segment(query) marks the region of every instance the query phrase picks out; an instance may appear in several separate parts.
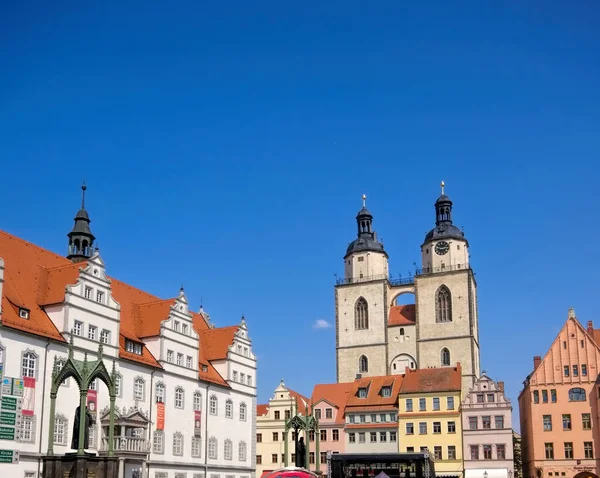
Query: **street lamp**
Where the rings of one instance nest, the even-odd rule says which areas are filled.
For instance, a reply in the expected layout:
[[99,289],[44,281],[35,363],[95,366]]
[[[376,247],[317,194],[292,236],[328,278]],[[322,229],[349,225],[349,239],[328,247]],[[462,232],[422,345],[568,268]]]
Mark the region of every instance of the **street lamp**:
[[483,478],[488,478],[488,474],[487,471],[484,471],[483,476]]
[[508,470],[508,478],[512,478],[513,474],[513,471],[512,470]]

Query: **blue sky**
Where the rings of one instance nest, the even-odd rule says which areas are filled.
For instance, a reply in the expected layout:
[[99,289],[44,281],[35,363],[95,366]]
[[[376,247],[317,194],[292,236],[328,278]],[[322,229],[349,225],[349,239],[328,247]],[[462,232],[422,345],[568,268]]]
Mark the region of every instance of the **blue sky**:
[[335,330],[312,328],[316,320],[334,321],[333,274],[342,273],[344,248],[355,236],[355,218],[364,192],[390,257],[390,271],[405,275],[419,259],[419,245],[435,219],[433,207],[442,178],[455,204],[454,218],[468,236],[479,289],[482,364],[492,378],[504,380],[513,404],[536,355],[545,353],[573,306],[581,322],[598,319],[595,306],[600,203],[598,197],[600,32],[596,26],[600,10],[596,2],[429,2],[308,2],[294,7],[287,2],[234,2],[208,6],[200,2],[106,2],[88,6],[76,2],[3,4],[0,11],[0,100],[1,228],[57,252],[66,253],[66,236],[79,203],[81,180],[86,179],[92,226],[110,274],[163,297],[175,296],[182,282],[195,309],[202,303],[218,325],[234,324],[245,313],[259,358],[259,400],[266,401],[280,380],[308,395],[314,383],[335,381]]

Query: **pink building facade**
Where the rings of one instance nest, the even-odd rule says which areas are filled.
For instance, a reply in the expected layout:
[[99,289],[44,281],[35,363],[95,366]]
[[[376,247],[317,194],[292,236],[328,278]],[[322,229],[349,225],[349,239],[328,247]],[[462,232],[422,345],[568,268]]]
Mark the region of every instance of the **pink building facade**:
[[512,405],[509,399],[505,396],[503,382],[494,382],[484,372],[467,394],[462,404],[463,455],[464,459],[465,478],[512,478],[514,474],[512,416]]
[[597,458],[600,444],[597,379],[599,375],[600,365],[599,331],[594,329],[590,321],[586,331],[575,317],[574,311],[570,308],[568,319],[544,357],[536,356],[533,362],[534,370],[526,379],[524,388],[519,397],[522,444],[523,478],[544,478],[548,477],[571,478],[597,478],[600,473],[600,462]]

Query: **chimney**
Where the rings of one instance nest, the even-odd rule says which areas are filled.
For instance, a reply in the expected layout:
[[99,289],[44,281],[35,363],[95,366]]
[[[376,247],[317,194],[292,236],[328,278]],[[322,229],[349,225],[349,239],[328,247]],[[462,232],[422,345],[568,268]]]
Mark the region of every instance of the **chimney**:
[[497,383],[497,387],[500,392],[504,393],[504,381],[498,381]]
[[534,356],[533,361],[534,366],[534,370],[537,369],[541,362],[541,357],[539,356]]
[[588,334],[593,334],[593,321],[589,320],[587,323],[587,330]]

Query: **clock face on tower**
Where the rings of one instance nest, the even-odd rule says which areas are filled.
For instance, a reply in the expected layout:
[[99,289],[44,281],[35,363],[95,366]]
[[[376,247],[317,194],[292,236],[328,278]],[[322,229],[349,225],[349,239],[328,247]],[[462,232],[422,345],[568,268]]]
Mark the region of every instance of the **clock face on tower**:
[[449,250],[449,246],[448,242],[444,241],[441,241],[436,244],[434,249],[436,254],[441,255],[445,255]]

